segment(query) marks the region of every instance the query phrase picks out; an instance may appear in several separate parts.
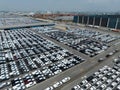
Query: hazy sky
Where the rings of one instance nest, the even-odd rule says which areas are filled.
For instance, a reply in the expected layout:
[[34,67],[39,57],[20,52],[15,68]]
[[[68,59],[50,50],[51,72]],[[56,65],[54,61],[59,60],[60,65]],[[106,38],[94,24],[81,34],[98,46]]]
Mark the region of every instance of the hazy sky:
[[48,10],[53,11],[88,11],[92,12],[97,11],[104,12],[108,11],[106,12],[116,11],[120,11],[120,0],[0,0],[0,11],[4,10],[9,11],[7,10],[14,11],[39,11],[44,10],[44,11]]

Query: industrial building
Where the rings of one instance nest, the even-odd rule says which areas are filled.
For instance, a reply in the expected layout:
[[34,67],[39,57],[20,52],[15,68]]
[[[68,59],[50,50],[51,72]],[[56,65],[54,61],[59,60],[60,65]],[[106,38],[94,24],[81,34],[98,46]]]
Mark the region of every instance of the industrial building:
[[120,29],[120,15],[78,15],[74,16],[73,22],[76,23],[78,23],[86,25],[90,25],[95,26],[105,27],[113,29]]

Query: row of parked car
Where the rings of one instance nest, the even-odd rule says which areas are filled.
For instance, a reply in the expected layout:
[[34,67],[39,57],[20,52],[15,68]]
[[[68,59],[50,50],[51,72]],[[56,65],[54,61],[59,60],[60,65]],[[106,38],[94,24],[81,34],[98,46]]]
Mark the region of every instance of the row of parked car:
[[119,38],[120,38],[119,36],[109,35],[111,34],[102,33],[98,31],[94,31],[90,29],[91,30],[83,29],[76,29],[74,30],[68,30],[68,32],[74,33],[74,34],[87,37],[97,40],[99,40],[106,43],[109,43]]
[[114,65],[112,66],[105,66],[100,69],[96,72],[95,72],[91,75],[82,80],[81,82],[74,86],[71,90],[120,90],[120,58],[114,59]]
[[58,87],[69,81],[71,78],[70,77],[66,77],[62,79],[62,80],[55,83],[51,86],[50,86],[43,90],[53,90]]
[[0,89],[4,89],[9,90],[13,89],[14,90],[23,90],[32,86],[43,81],[60,73],[72,67],[85,61],[86,60],[81,57],[79,57],[73,54],[67,50],[48,40],[47,39],[40,36],[27,28],[23,28],[25,29],[15,29],[11,30],[3,31],[0,32],[0,73]]
[[69,46],[79,51],[80,52],[81,52],[92,57],[102,52],[108,48],[109,47],[108,43],[109,43],[119,38],[119,37],[114,36],[107,34],[102,33],[93,31],[91,30],[81,30],[77,29],[79,30],[70,30],[63,32],[65,31],[54,31],[48,32],[45,34],[54,39],[55,39],[60,42],[64,43],[64,44]]
[[23,24],[21,25],[26,24],[39,23],[41,21],[34,20],[27,17],[19,17],[15,18],[13,17],[11,18],[0,18],[0,26],[5,26],[14,25],[18,25]]
[[43,26],[45,27],[35,27],[31,28],[31,29],[36,31],[40,33],[45,33],[55,31],[59,31],[53,28],[55,27],[51,26],[47,27],[49,26]]

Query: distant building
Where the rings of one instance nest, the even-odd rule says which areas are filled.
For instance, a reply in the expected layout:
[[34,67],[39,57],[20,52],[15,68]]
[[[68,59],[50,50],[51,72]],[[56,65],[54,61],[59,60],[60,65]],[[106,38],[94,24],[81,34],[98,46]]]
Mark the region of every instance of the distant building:
[[113,29],[120,29],[120,15],[78,15],[74,16],[73,22],[76,23],[84,24],[90,26],[88,25],[93,26],[96,27],[94,26],[98,27],[96,26],[101,27],[105,27]]

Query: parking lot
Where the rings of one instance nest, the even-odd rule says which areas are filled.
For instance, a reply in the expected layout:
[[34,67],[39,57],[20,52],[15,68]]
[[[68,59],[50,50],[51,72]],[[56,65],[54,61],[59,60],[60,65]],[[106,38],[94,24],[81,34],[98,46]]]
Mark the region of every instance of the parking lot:
[[[107,61],[107,59],[110,59],[114,57],[114,55],[118,54],[119,50],[119,36],[102,32],[90,30],[88,29],[79,29],[79,28],[71,30],[64,31],[60,30],[54,28],[54,26],[45,26],[43,27],[38,27],[24,28],[18,29],[4,30],[0,31],[0,85],[0,89],[11,90],[22,90],[26,89],[31,90],[35,89],[36,90],[54,90],[52,89],[59,90],[68,90],[73,89],[78,90],[94,88],[90,90],[102,89],[101,88],[101,86],[98,86],[92,87],[93,84],[90,82],[85,80],[85,85],[78,84],[82,81],[79,81],[78,77],[80,78],[85,73],[93,68],[97,65],[102,64],[102,62]],[[29,20],[31,21],[25,19],[25,23],[34,23],[34,21]],[[110,83],[106,88],[110,85],[110,88],[118,89],[118,82],[115,87],[112,88]],[[17,20],[21,22],[19,23],[18,21],[18,24],[24,23],[20,20]],[[87,75],[88,78],[91,75]],[[9,21],[10,24],[7,25],[13,24],[10,22]],[[91,73],[94,74],[93,70]],[[102,87],[106,85],[104,85],[100,84],[103,86]],[[76,82],[77,79],[77,84]]]
[[[44,27],[46,28],[38,28],[32,29],[40,33],[43,33],[51,38],[56,40],[67,45],[72,48],[91,57],[93,57],[106,50],[111,46],[108,44],[118,39],[120,37],[112,35],[99,32],[95,31],[87,30],[78,29],[74,30],[69,30],[65,31],[55,30],[50,28]],[[48,28],[49,32],[46,31]]]
[[[85,59],[80,56],[75,55],[67,50],[61,47],[45,38],[44,38],[37,34],[27,28],[23,28],[25,29],[15,29],[11,30],[3,31],[0,32],[0,73],[0,89],[13,90],[21,90],[29,88],[32,86],[36,85],[37,83],[41,83],[41,82],[58,74],[68,69],[85,61]],[[53,88],[57,88],[57,85],[56,87]]]
[[74,88],[71,88],[71,90],[120,90],[120,76],[119,78],[120,74],[120,56],[116,57],[116,58],[112,60],[112,64],[108,65],[110,66],[106,65],[100,68],[96,71],[91,73],[89,76],[85,76],[84,79],[81,79],[83,80],[76,85],[72,87]]

